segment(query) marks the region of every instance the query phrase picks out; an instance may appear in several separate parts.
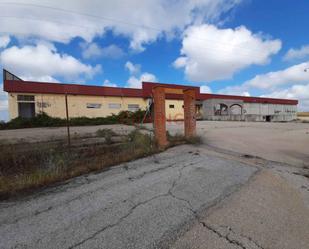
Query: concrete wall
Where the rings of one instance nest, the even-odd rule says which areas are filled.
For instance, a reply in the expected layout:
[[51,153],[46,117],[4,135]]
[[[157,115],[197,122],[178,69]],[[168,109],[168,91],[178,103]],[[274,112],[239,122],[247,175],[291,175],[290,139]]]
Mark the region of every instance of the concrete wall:
[[[184,104],[183,100],[171,100],[167,99],[166,98],[165,103],[166,119],[169,120],[183,120],[184,118],[184,110],[183,106]],[[174,108],[170,107],[171,104],[172,106],[173,104]]]
[[[250,121],[266,121],[266,116],[271,116],[271,121],[289,121],[297,119],[297,106],[293,105],[259,104],[261,103],[245,103],[241,100],[210,99],[202,102],[202,107],[201,112],[203,119],[210,120],[228,120],[239,121],[243,120]],[[143,98],[95,96],[73,95],[68,95],[68,99],[69,117],[80,117],[84,116],[89,117],[104,117],[112,114],[116,114],[124,110],[128,110],[128,105],[138,105],[140,109],[145,110],[148,105],[148,100]],[[37,113],[44,112],[53,117],[66,118],[65,107],[65,96],[60,94],[36,94],[10,93],[8,98],[9,104],[9,111],[10,119],[16,118],[18,115],[18,106],[17,95],[35,95],[35,112]],[[183,120],[184,118],[183,100],[174,100],[166,99],[165,103],[166,117],[167,120]],[[220,103],[225,104],[228,108],[227,112],[222,115],[215,115],[216,108]],[[100,108],[88,108],[93,105],[97,106],[100,105]],[[118,108],[113,108],[109,105],[111,104],[115,107],[120,107]],[[235,109],[230,107],[235,106]]]
[[[68,95],[68,101],[69,117],[80,117],[84,116],[89,117],[104,117],[112,114],[116,114],[124,110],[128,110],[128,104],[138,104],[140,109],[145,110],[148,105],[148,100],[143,98],[123,97],[90,96],[76,95]],[[35,112],[37,113],[44,112],[53,117],[66,118],[65,105],[65,96],[60,94],[38,94],[10,93],[8,98],[9,104],[9,111],[10,119],[18,117],[18,106],[17,95],[30,95],[35,96]],[[184,120],[183,100],[172,100],[166,99],[165,103],[166,109],[166,118],[169,120]],[[102,106],[99,108],[87,108],[87,104],[98,104]],[[109,104],[120,104],[120,108],[116,109],[110,108]],[[170,107],[172,104],[174,108]]]
[[[95,96],[72,95],[68,95],[68,101],[69,117],[80,117],[84,116],[89,117],[102,117],[107,116],[111,114],[116,114],[121,111],[128,110],[128,104],[138,104],[140,109],[146,109],[147,104],[147,100],[142,98],[115,97]],[[18,93],[20,94],[10,93],[9,96],[9,109],[10,119],[16,118],[18,115],[18,106],[17,95],[35,95],[35,112],[37,113],[44,112],[53,117],[66,118],[65,105],[65,96],[60,94],[26,94]],[[87,108],[87,106],[93,106],[93,104],[97,106],[100,105],[100,108]],[[110,104],[115,104],[112,106],[120,108],[111,108]]]
[[[240,100],[214,99],[210,99],[203,102],[203,119],[210,120],[220,120],[225,121],[229,120],[236,121],[267,121],[267,118],[274,122],[285,121],[291,121],[297,119],[297,106],[295,105],[264,104],[262,103],[245,103]],[[220,111],[216,113],[216,110],[220,104],[224,104],[229,107],[228,111],[220,115]],[[233,110],[232,106],[241,106],[242,110],[241,114],[237,112],[237,108]]]

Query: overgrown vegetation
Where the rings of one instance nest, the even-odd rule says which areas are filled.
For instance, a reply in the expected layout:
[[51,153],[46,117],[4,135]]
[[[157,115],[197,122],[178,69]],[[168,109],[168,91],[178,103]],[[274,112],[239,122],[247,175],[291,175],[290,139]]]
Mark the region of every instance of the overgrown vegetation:
[[[105,117],[91,118],[86,117],[82,117],[70,118],[69,123],[72,126],[100,125],[109,124],[128,124],[141,123],[145,115],[145,111],[139,110],[135,112],[125,111],[118,112],[120,113],[116,115],[113,114],[109,116]],[[8,122],[0,122],[0,129],[18,129],[23,128],[46,127],[58,127],[66,125],[66,119],[56,118],[48,116],[45,112],[41,114],[37,114],[34,118],[23,118],[19,117],[12,120]],[[146,121],[150,119],[147,117]]]
[[107,144],[111,144],[112,142],[112,137],[118,135],[111,129],[99,129],[98,131],[97,129],[96,135],[99,137],[104,137]]
[[[158,151],[152,137],[137,130],[135,130],[128,135],[126,141],[122,143],[109,144],[107,143],[73,146],[69,148],[60,143],[53,145],[52,144],[43,146],[40,144],[31,144],[31,146],[9,145],[1,146],[0,171],[0,197],[4,198],[9,196],[22,190],[32,189],[68,179],[72,177],[87,173],[93,171],[101,170],[108,167],[155,153]],[[106,130],[97,132],[104,136],[110,136],[115,133]]]
[[168,141],[175,144],[183,143],[194,144],[201,144],[202,142],[202,140],[200,136],[195,136],[190,138],[186,138],[183,134],[176,133],[175,135],[171,135],[168,131],[166,132]]
[[[118,164],[160,152],[151,133],[144,132],[137,129],[128,134],[121,142],[117,143],[113,142],[111,138],[118,135],[110,129],[101,129],[97,131],[97,136],[105,137],[105,142],[92,144],[86,143],[77,143],[69,148],[63,142],[51,143],[52,142],[25,144],[10,144],[0,145],[1,154],[0,161],[0,199],[11,197],[18,193],[23,192],[32,191],[37,188],[47,186],[53,183],[60,182],[76,176],[95,171],[99,171]],[[168,134],[168,138],[171,146],[185,143],[184,137],[180,135],[172,136]]]

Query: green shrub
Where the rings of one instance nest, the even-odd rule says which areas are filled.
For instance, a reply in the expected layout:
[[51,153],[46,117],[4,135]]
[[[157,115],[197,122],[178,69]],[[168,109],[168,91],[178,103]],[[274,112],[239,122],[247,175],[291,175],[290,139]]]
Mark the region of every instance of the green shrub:
[[[118,124],[116,123],[129,124],[139,123],[142,121],[146,111],[139,110],[135,112],[126,111],[122,111],[117,115],[113,114],[109,116],[105,117],[90,118],[86,117],[76,117],[70,118],[69,122],[71,126],[82,126],[95,125]],[[0,125],[0,129],[17,129],[23,128],[46,127],[56,127],[65,126],[67,121],[65,119],[50,117],[45,113],[41,113],[32,118],[24,118],[20,117],[13,119],[7,123],[1,122]]]

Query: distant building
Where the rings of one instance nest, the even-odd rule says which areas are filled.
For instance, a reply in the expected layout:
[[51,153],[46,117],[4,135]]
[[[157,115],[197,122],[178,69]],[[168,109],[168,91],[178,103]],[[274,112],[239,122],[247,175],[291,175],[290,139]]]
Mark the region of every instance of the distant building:
[[[124,110],[133,111],[140,109],[147,109],[152,99],[152,87],[162,85],[181,89],[194,88],[196,91],[196,102],[197,118],[208,120],[263,121],[290,121],[297,118],[297,100],[267,98],[251,97],[200,93],[199,87],[146,82],[142,82],[142,89],[123,88],[70,84],[51,83],[23,81],[16,76],[4,70],[4,91],[8,92],[9,110],[9,114],[11,119],[18,117],[33,117],[35,114],[44,112],[53,117],[65,118],[66,114],[65,101],[65,95],[68,95],[68,108],[70,117],[104,117]],[[183,95],[175,94],[166,94],[166,116],[168,120],[179,120],[183,119]]]

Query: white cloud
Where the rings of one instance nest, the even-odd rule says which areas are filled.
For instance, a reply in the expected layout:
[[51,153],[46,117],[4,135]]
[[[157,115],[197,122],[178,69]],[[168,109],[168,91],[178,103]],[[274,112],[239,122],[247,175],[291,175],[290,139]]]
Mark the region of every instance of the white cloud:
[[244,87],[252,87],[260,89],[273,89],[279,86],[290,84],[290,85],[298,83],[302,83],[309,82],[309,72],[305,72],[305,68],[309,68],[309,61],[304,63],[303,63],[292,66],[287,68],[283,70],[271,72],[265,74],[261,74],[256,76],[252,79],[244,83]]
[[114,34],[124,36],[130,38],[130,48],[141,51],[144,49],[144,45],[154,41],[159,37],[165,34],[170,37],[176,32],[184,29],[187,25],[204,21],[210,21],[215,22],[219,21],[222,14],[239,4],[242,0],[180,0],[176,1],[156,0],[149,0],[145,1],[135,0],[128,1],[118,0],[109,1],[93,0],[86,1],[80,0],[70,0],[62,1],[61,5],[56,1],[47,0],[43,2],[34,0],[29,0],[25,2],[18,2],[20,1],[0,3],[0,8],[5,9],[6,17],[0,18],[0,32],[4,33],[13,34],[19,37],[37,37],[46,39],[52,41],[62,42],[66,43],[76,37],[80,37],[90,43],[95,36],[103,35],[106,30],[112,30]]
[[107,78],[105,81],[104,79],[103,86],[112,87],[117,87],[117,84],[110,82]]
[[198,82],[227,79],[231,78],[237,72],[251,65],[262,65],[267,64],[270,60],[270,56],[277,53],[281,48],[281,41],[264,38],[261,34],[254,34],[244,26],[233,29],[220,29],[212,25],[202,24],[204,25],[190,26],[184,33],[184,37],[182,43],[181,56],[175,60],[173,64],[175,68],[184,68],[186,77],[190,80]]
[[298,99],[299,101],[299,110],[302,111],[309,111],[309,84],[304,84],[306,85],[294,85],[288,88],[275,91],[269,94],[266,94],[262,96],[264,97],[282,98],[293,99]]
[[251,96],[251,95],[247,87],[242,86],[244,85],[237,86],[238,85],[234,86],[229,86],[218,91],[219,94],[233,95],[242,96]]
[[146,73],[140,74],[142,75],[138,78],[134,76],[132,76],[128,79],[127,83],[129,84],[127,86],[130,88],[140,88],[142,87],[142,83],[143,81],[148,82],[156,82],[157,80],[156,76],[150,73],[144,72]]
[[29,75],[27,76],[21,76],[21,78],[25,81],[36,81],[41,82],[56,83],[60,83],[60,81],[56,79],[49,75],[37,76],[33,76]]
[[3,91],[3,85],[0,85],[0,111],[2,111],[7,110],[8,106],[7,93]]
[[105,47],[101,47],[97,44],[96,43],[92,43],[88,44],[84,43],[81,47],[84,49],[82,53],[83,58],[87,59],[92,58],[96,58],[103,57],[113,59],[118,59],[124,56],[125,53],[124,52],[121,48],[113,44],[110,45]]
[[21,77],[21,78],[35,80],[47,80],[56,81],[54,77],[62,77],[69,80],[77,79],[82,76],[86,78],[90,78],[92,77],[101,70],[100,66],[93,66],[84,64],[77,59],[69,55],[58,53],[53,45],[42,43],[34,46],[29,46],[19,47],[15,46],[8,48],[1,52],[0,57],[1,64],[7,69],[12,71]]
[[4,36],[0,36],[0,48],[6,48],[7,46],[10,42],[10,37],[7,35],[2,35]]
[[299,49],[295,49],[293,48],[288,51],[283,58],[286,61],[296,60],[299,59],[303,59],[309,56],[309,45],[304,45]]
[[200,87],[200,92],[203,93],[212,93],[212,91],[210,87],[206,85],[204,85]]
[[132,75],[139,74],[141,69],[141,65],[139,64],[133,64],[132,62],[128,61],[125,64],[125,69],[127,69]]
[[220,90],[219,93],[227,94],[244,95],[247,91],[249,95],[249,90],[258,89],[264,93],[262,96],[267,97],[280,98],[295,99],[299,99],[299,109],[309,111],[309,72],[305,72],[304,69],[309,68],[309,61],[304,63],[298,64],[287,68],[283,70],[270,72],[265,74],[256,75],[253,79],[247,81],[241,85],[231,86]]

